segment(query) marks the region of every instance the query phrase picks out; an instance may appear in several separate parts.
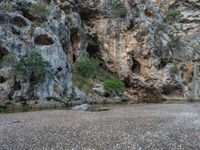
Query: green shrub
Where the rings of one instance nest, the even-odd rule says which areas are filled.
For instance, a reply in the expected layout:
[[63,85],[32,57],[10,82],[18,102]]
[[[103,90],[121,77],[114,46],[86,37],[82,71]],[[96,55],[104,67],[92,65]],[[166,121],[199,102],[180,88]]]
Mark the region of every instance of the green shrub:
[[97,72],[97,68],[99,63],[96,59],[84,58],[86,59],[79,60],[74,64],[72,69],[73,73],[73,76],[74,84],[83,91],[88,94],[89,93],[91,92],[92,88],[93,79],[95,78]]
[[166,29],[166,27],[164,23],[162,22],[163,23],[158,23],[156,26],[157,31],[162,31]]
[[39,17],[46,17],[48,13],[48,10],[46,6],[48,6],[44,3],[40,2],[41,3],[32,4],[30,8],[29,7],[29,11],[30,13]]
[[183,15],[181,14],[180,10],[170,9],[169,9],[166,16],[165,21],[168,22],[176,21],[180,19]]
[[106,91],[111,92],[118,92],[116,93],[120,92],[123,92],[125,90],[125,86],[124,83],[115,76],[113,75],[109,75],[103,82],[104,87]]
[[188,85],[188,81],[183,81],[182,84],[187,85]]
[[96,74],[96,70],[98,65],[98,61],[96,59],[84,58],[86,59],[78,60],[73,66],[73,72],[75,75],[76,77],[77,75],[82,77],[85,78],[94,78]]
[[127,13],[127,11],[126,7],[124,3],[117,0],[113,0],[112,5],[114,10],[114,14],[117,16],[121,17],[125,17]]
[[16,75],[18,76],[25,77],[23,78],[29,77],[30,79],[31,75],[33,79],[34,78],[36,82],[42,80],[44,77],[46,73],[50,67],[50,66],[49,62],[43,60],[42,56],[38,53],[36,52],[31,52],[28,56],[21,59],[16,66],[15,71]]
[[74,85],[75,85],[85,93],[88,94],[92,92],[93,81],[94,83],[93,79],[84,78],[80,76],[75,76],[74,79]]
[[16,61],[16,57],[14,53],[9,53],[7,54],[2,58],[1,67],[6,66],[12,66]]

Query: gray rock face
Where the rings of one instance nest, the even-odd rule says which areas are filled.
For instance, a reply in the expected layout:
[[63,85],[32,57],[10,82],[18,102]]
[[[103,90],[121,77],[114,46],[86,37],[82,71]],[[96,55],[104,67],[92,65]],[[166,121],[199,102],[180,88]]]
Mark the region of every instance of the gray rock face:
[[[35,51],[41,54],[45,61],[49,62],[51,66],[50,71],[46,73],[46,76],[44,80],[38,84],[35,93],[40,101],[50,99],[62,102],[62,103],[67,104],[69,100],[71,100],[73,96],[72,89],[72,84],[71,71],[70,65],[68,61],[65,49],[69,42],[69,26],[65,26],[66,19],[66,15],[56,4],[52,3],[48,6],[49,14],[46,21],[45,20],[36,26],[34,23],[36,20],[32,21],[27,18],[23,16],[23,12],[0,12],[0,40],[1,58],[7,54],[12,53],[16,55],[17,62],[26,55],[31,52]],[[16,83],[17,81],[19,88],[15,89],[12,84],[10,86],[9,84],[10,92],[14,104],[17,101],[26,101],[32,99],[30,91],[31,87],[30,83],[22,79],[12,78],[13,75],[12,72],[9,74],[10,82]],[[16,10],[26,9],[32,5],[30,4],[36,3],[36,1],[24,1],[16,0],[11,3],[12,7]],[[6,78],[5,72],[6,66],[3,71],[1,68],[1,74],[2,78]],[[0,85],[4,87],[4,80]],[[57,18],[54,16],[57,15]],[[7,79],[5,82],[7,83]]]
[[73,99],[74,101],[78,101],[83,104],[84,103],[87,101],[87,95],[79,89],[75,87],[73,90],[74,95],[73,93]]
[[11,89],[10,88],[8,84],[0,84],[0,108],[3,107],[5,107],[7,102],[8,102],[8,96],[10,92]]
[[[43,58],[51,64],[52,68],[51,67],[51,72],[47,75],[44,83],[40,85],[37,91],[38,95],[42,98],[49,97],[66,97],[68,93],[67,88],[71,89],[71,83],[70,66],[67,60],[67,58],[64,52],[60,42],[58,38],[55,34],[51,33],[53,31],[49,30],[50,33],[46,32],[43,28],[39,27],[37,27],[34,32],[32,42],[35,47],[36,51],[42,54]],[[55,87],[58,87],[59,90],[55,90]]]

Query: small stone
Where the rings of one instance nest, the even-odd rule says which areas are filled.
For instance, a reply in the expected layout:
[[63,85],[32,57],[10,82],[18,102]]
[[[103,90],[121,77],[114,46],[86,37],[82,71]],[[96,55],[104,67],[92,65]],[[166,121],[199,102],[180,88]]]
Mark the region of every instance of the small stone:
[[117,96],[116,96],[113,98],[114,102],[118,103],[122,103],[123,101],[121,97]]
[[103,85],[101,84],[95,84],[92,90],[97,94],[101,96],[104,96],[105,94],[105,90]]

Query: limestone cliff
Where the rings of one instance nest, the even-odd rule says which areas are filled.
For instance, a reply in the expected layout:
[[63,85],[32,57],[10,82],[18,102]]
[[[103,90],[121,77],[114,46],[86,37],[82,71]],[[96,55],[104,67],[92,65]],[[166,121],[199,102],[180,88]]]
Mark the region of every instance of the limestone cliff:
[[[43,104],[56,105],[60,103],[66,104],[74,99],[87,100],[86,95],[73,86],[71,69],[71,65],[78,59],[88,54],[92,57],[98,56],[110,71],[119,75],[120,79],[124,81],[127,87],[123,97],[127,100],[136,102],[141,99],[145,102],[156,102],[165,100],[164,95],[171,95],[186,96],[191,89],[192,71],[192,61],[197,61],[199,58],[199,28],[200,2],[193,0],[123,0],[119,1],[105,0],[46,0],[42,2],[35,0],[0,0],[0,60],[8,53],[14,53],[16,56],[16,63],[32,51],[36,51],[41,54],[43,58],[51,64],[51,68],[47,73],[44,80],[38,84],[34,94],[37,100],[33,99],[33,94],[31,88],[31,83],[24,79],[16,78],[12,71],[12,67],[5,66],[0,69],[0,105],[4,106],[7,104],[32,105]],[[45,3],[48,10],[46,16],[39,15],[30,13],[30,6],[40,3]],[[180,19],[169,23],[166,22],[166,16],[169,9],[173,9],[180,10],[182,15]]]

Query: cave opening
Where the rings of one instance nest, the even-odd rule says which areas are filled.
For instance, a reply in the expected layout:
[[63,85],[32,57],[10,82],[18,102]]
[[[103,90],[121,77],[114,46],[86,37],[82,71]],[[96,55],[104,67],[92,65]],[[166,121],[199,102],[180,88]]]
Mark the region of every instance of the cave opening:
[[54,44],[54,43],[53,39],[46,34],[42,34],[37,36],[36,37],[34,40],[35,44],[40,45],[50,45]]
[[81,20],[87,21],[89,23],[90,20],[96,18],[96,15],[97,17],[99,13],[100,14],[99,10],[86,7],[83,7],[80,11],[79,13],[81,18]]
[[141,68],[141,67],[138,61],[133,58],[133,64],[131,68],[132,72],[138,75],[140,74]]
[[97,36],[87,36],[87,40],[88,44],[86,49],[87,53],[88,51],[89,57],[93,58],[100,59],[100,49],[99,45],[98,38]]
[[159,64],[156,68],[160,70],[161,69],[162,69],[167,65],[167,61],[161,60]]
[[76,61],[78,56],[77,57],[77,53],[76,55],[78,48],[79,50],[79,42],[80,36],[79,38],[80,34],[80,31],[78,29],[74,28],[75,29],[71,29],[70,36],[70,40],[72,48],[72,51],[70,56],[71,58],[69,59],[73,62],[75,62]]

